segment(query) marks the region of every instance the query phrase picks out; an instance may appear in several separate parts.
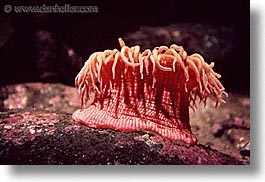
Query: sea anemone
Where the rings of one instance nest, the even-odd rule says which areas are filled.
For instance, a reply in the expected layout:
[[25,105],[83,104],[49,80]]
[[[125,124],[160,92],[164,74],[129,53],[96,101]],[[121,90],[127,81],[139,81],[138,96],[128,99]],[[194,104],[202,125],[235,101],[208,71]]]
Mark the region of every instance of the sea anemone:
[[155,47],[152,51],[148,49],[141,52],[139,46],[127,47],[120,37],[118,40],[121,47],[120,51],[116,49],[93,53],[85,63],[75,80],[76,85],[81,98],[81,109],[75,111],[72,116],[75,121],[82,123],[90,127],[99,128],[109,128],[125,132],[128,132],[142,129],[156,133],[170,140],[187,144],[196,144],[197,140],[192,133],[189,121],[189,106],[195,111],[197,100],[206,104],[206,101],[209,96],[216,100],[216,105],[226,102],[222,98],[222,94],[227,95],[223,86],[218,79],[222,76],[213,71],[214,63],[207,64],[202,56],[196,53],[188,56],[182,46],[178,46],[174,44],[169,47],[165,46]]

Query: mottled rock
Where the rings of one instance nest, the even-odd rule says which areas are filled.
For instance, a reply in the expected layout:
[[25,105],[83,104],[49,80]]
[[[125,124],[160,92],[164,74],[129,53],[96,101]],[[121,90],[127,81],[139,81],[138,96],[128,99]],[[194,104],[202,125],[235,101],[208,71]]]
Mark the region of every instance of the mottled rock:
[[196,114],[191,112],[191,119],[192,129],[194,133],[198,138],[199,144],[192,146],[186,146],[175,143],[163,138],[156,134],[140,130],[136,132],[124,133],[108,129],[93,129],[74,122],[71,117],[72,112],[79,107],[79,97],[75,88],[59,84],[27,83],[1,87],[0,92],[1,98],[0,103],[0,164],[106,164],[110,165],[115,164],[211,164],[249,164],[250,154],[249,128],[245,128],[235,127],[226,129],[221,137],[215,137],[213,127],[217,123],[233,120],[239,121],[240,118],[245,121],[249,122],[249,106],[246,97],[230,94],[227,104],[217,108],[211,106],[215,104],[209,100],[206,108],[198,107]]
[[72,113],[80,107],[79,99],[79,95],[74,87],[68,87],[62,84],[54,84],[32,83],[26,83],[20,84],[8,85],[0,88],[1,98],[0,105],[1,109],[5,110],[16,109],[39,109],[49,111],[58,111],[63,112]]
[[1,137],[0,152],[1,156],[0,163],[3,164],[240,164],[242,163],[234,158],[202,145],[190,146],[190,147],[174,144],[156,135],[150,134],[149,138],[150,142],[139,139],[149,134],[145,133],[142,135],[136,132],[126,134],[108,129],[93,129],[80,125],[76,125],[71,119],[71,114],[63,114],[40,111],[32,111],[22,112],[18,111],[14,113],[9,113],[4,116],[1,114],[0,124],[1,126]]
[[219,151],[233,156],[247,164],[249,163],[250,158],[241,154],[241,150],[243,149],[245,145],[250,144],[250,102],[248,97],[241,95],[230,93],[229,94],[228,98],[225,99],[226,103],[220,106],[221,107],[214,108],[213,104],[209,99],[206,107],[200,105],[195,113],[190,111],[190,119],[193,131],[193,132],[197,137],[200,143],[204,145],[209,146]]

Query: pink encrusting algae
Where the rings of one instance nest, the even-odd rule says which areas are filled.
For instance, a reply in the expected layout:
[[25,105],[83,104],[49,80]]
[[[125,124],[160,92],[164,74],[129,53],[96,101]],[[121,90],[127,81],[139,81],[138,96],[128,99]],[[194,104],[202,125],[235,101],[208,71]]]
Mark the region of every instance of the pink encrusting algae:
[[72,118],[76,121],[95,128],[109,128],[125,132],[135,131],[141,129],[157,133],[170,140],[180,142],[187,144],[196,144],[197,140],[192,133],[189,121],[189,107],[195,110],[197,98],[206,105],[206,99],[210,96],[216,100],[216,107],[219,103],[223,103],[222,94],[227,95],[220,81],[218,80],[221,76],[212,70],[214,63],[208,64],[205,62],[202,56],[196,53],[188,56],[182,46],[178,46],[174,44],[169,47],[165,46],[156,47],[152,50],[147,49],[141,53],[139,46],[127,47],[120,37],[119,41],[121,48],[120,52],[116,49],[93,53],[86,62],[84,66],[76,77],[75,82],[81,97],[81,108],[73,113]]

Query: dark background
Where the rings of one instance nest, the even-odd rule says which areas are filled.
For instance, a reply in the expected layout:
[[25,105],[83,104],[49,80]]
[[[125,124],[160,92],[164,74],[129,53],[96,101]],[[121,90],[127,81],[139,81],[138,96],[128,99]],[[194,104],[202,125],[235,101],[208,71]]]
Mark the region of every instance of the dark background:
[[[209,0],[202,0],[168,1],[164,0],[150,1],[98,1],[94,0],[86,1],[35,1],[0,1],[0,21],[2,28],[0,28],[0,42],[4,40],[8,37],[4,44],[0,47],[0,85],[10,84],[24,82],[40,81],[35,65],[36,61],[36,52],[35,33],[40,30],[46,30],[53,33],[59,41],[64,42],[75,50],[76,54],[85,60],[93,52],[97,50],[112,49],[118,47],[117,41],[117,37],[121,37],[127,33],[136,31],[141,26],[166,26],[172,23],[181,22],[198,23],[205,23],[211,25],[231,26],[236,33],[235,44],[231,58],[226,64],[227,69],[222,71],[222,82],[228,92],[232,91],[238,93],[249,94],[250,86],[250,45],[249,41],[250,33],[250,8],[249,1],[245,0],[221,0],[217,1]],[[76,5],[98,6],[100,12],[87,14],[39,14],[27,13],[29,14],[4,13],[3,8],[3,4],[18,5],[44,5],[52,5],[56,4],[61,5],[67,4]],[[67,84],[74,85],[74,77],[77,73],[79,69],[73,68],[69,77],[64,79],[71,81],[55,80],[51,82],[62,82]]]

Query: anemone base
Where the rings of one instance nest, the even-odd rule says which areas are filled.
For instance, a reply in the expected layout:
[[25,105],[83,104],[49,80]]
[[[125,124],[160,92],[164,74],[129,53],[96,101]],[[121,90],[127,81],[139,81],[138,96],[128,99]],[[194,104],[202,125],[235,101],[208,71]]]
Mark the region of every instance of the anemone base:
[[110,113],[99,109],[94,106],[90,106],[89,108],[85,109],[79,109],[73,113],[72,117],[75,121],[83,124],[89,127],[98,128],[109,128],[124,132],[136,131],[140,129],[153,132],[158,134],[172,141],[180,142],[185,144],[189,144],[191,145],[196,144],[197,140],[195,136],[187,129],[182,129],[166,126],[153,121],[141,118],[123,115],[113,118]]

